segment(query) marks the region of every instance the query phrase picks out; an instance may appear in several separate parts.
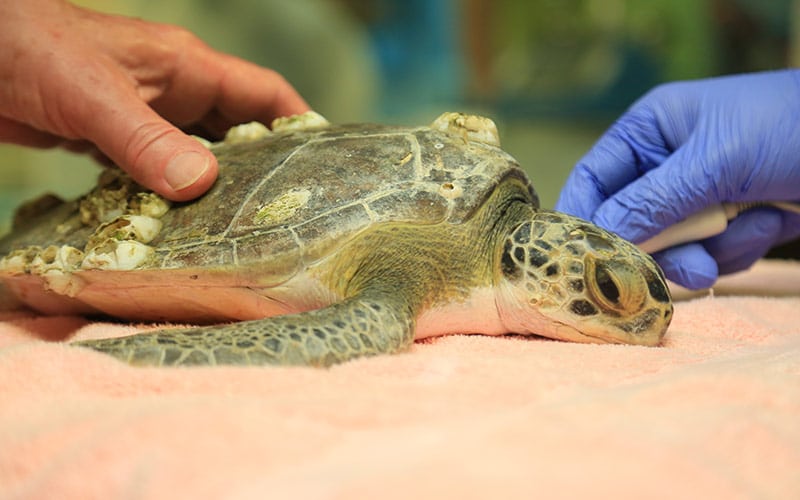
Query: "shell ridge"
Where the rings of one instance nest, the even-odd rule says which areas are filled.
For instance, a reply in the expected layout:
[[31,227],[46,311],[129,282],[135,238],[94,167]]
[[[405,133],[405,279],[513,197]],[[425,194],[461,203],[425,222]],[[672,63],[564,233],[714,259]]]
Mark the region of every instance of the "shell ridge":
[[306,254],[305,256],[306,250],[305,245],[293,227],[288,227],[287,229],[291,235],[293,240],[296,244],[301,257],[301,265],[305,268],[308,264],[306,261]]
[[422,159],[422,154],[421,147],[417,135],[415,134],[410,134],[411,140],[409,140],[412,150],[416,180],[418,181],[428,176],[430,172],[430,168],[426,168]]
[[232,247],[231,248],[232,253],[233,265],[237,267],[239,266],[239,243],[238,239],[234,239],[231,243]]

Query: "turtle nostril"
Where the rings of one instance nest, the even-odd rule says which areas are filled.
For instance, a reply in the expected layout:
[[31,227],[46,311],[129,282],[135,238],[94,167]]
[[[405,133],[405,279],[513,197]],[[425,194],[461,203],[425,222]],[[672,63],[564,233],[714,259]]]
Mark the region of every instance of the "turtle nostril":
[[613,304],[618,304],[620,297],[620,293],[619,289],[605,266],[599,264],[595,269],[595,279],[598,287],[603,296],[610,302]]

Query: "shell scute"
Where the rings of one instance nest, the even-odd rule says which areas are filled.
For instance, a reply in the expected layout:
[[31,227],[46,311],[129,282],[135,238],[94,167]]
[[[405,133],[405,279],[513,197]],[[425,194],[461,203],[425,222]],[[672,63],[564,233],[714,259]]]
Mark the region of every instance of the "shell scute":
[[[310,137],[306,143],[300,145],[282,162],[272,168],[268,165],[262,166],[266,175],[243,204],[240,215],[231,226],[229,236],[235,238],[259,229],[269,229],[269,222],[275,220],[274,225],[286,225],[293,227],[314,217],[326,214],[336,214],[339,209],[361,201],[367,194],[381,190],[387,182],[387,176],[398,182],[402,180],[402,176],[383,170],[385,158],[401,157],[409,152],[409,142],[407,137],[401,134],[391,134],[386,136],[354,137],[345,136],[329,137]],[[294,209],[284,217],[273,217],[267,214],[269,208],[292,193],[304,193],[303,202],[294,204]],[[408,181],[413,175],[407,175]]]
[[293,228],[295,233],[303,248],[303,261],[308,265],[326,256],[329,252],[331,245],[347,239],[360,229],[366,227],[370,217],[365,207],[359,203],[338,208],[335,214],[335,223],[332,219],[334,214],[327,214],[320,217],[314,218],[300,224]]
[[404,189],[400,185],[396,190],[392,191],[369,202],[368,206],[376,221],[385,221],[392,220],[407,221],[420,220],[434,223],[443,221],[448,214],[449,206],[447,199],[439,194],[420,189]]
[[220,267],[231,266],[235,264],[234,247],[227,242],[211,241],[184,247],[173,248],[169,247],[160,247],[157,251],[155,261],[158,266],[165,269],[212,267]]

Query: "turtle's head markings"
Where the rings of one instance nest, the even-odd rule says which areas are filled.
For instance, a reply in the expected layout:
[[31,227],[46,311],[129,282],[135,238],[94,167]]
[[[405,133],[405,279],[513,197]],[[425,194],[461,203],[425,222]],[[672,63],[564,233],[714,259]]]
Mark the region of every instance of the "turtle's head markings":
[[515,228],[505,239],[500,256],[500,272],[503,282],[500,288],[498,302],[501,314],[510,331],[534,334],[571,341],[625,343],[645,345],[658,345],[671,319],[673,307],[663,273],[651,257],[628,242],[580,219],[560,213],[542,210]]

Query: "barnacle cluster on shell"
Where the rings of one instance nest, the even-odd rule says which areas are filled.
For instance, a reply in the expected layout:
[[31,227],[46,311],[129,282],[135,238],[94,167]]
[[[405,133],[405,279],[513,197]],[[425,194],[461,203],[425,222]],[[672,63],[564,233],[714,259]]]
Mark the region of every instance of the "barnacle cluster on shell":
[[472,115],[456,112],[445,112],[432,122],[430,126],[432,129],[462,137],[468,141],[474,141],[500,147],[499,135],[495,123],[490,119],[482,116]]
[[308,111],[302,114],[279,117],[273,120],[269,128],[260,122],[254,121],[233,126],[226,133],[223,140],[218,142],[212,142],[202,137],[192,136],[207,148],[212,150],[219,146],[253,142],[276,133],[321,129],[330,126],[328,120],[321,115],[313,111]]
[[126,175],[117,169],[108,169],[101,174],[96,188],[77,202],[77,216],[57,227],[56,233],[63,235],[82,227],[88,226],[95,228],[82,249],[69,245],[29,246],[14,250],[0,260],[0,270],[13,274],[27,273],[50,277],[80,270],[97,269],[130,270],[137,268],[153,254],[154,250],[148,245],[158,234],[162,226],[160,219],[170,208],[169,201],[140,187]]

